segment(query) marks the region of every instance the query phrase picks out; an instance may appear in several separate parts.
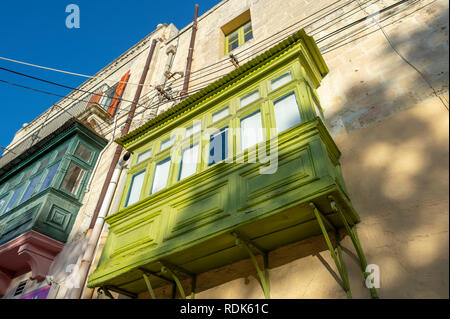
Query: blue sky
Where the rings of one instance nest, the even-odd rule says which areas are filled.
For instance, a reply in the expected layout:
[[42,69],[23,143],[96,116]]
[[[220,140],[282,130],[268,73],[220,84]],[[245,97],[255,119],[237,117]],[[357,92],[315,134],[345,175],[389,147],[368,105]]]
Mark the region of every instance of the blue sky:
[[[92,75],[155,29],[158,23],[174,23],[177,28],[181,29],[192,21],[194,13],[195,3],[199,3],[199,16],[213,7],[220,0],[186,0],[170,1],[170,7],[168,1],[132,0],[123,1],[115,0],[55,0],[23,1],[17,0],[2,2],[0,13],[0,56],[12,59],[88,75]],[[8,85],[0,82],[0,106],[2,110],[0,118],[0,146],[6,147],[11,141],[16,131],[25,123],[30,122],[60,98]],[[0,60],[0,67],[10,69],[74,87],[78,86],[86,79],[84,78],[34,68]],[[26,78],[0,70],[0,79],[63,95],[69,94],[70,90]],[[66,6],[73,3],[80,7],[80,29],[66,29]]]

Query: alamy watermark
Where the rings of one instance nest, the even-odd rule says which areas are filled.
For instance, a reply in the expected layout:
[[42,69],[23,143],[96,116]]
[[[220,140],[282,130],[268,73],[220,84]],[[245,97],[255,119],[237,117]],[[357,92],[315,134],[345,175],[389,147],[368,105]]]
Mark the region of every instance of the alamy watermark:
[[65,12],[70,14],[66,17],[66,18],[65,22],[66,26],[69,30],[74,28],[79,29],[80,27],[80,9],[78,5],[74,4],[70,4],[66,6],[66,8]]

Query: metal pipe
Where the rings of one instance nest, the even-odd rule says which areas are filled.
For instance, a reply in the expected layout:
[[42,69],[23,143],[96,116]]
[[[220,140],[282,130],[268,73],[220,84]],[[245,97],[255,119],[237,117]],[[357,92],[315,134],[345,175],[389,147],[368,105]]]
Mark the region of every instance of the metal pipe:
[[[71,297],[77,299],[81,297],[84,285],[85,285],[97,243],[101,235],[104,224],[104,218],[106,215],[112,200],[121,171],[125,161],[129,159],[130,155],[128,152],[120,161],[120,157],[123,147],[118,145],[101,192],[100,197],[94,212],[90,227],[93,229],[85,252],[81,261],[81,264],[79,268],[76,284],[72,290]],[[129,111],[125,126],[122,131],[122,136],[128,133],[142,90],[149,68],[153,56],[157,41],[153,39],[143,72],[132,104]]]
[[180,93],[181,98],[185,98],[187,96],[189,85],[193,55],[195,40],[197,29],[197,25],[198,11],[199,5],[197,4],[196,3],[195,8],[194,21],[193,21],[191,38],[188,55],[185,75],[183,87],[182,91]]
[[[152,59],[155,48],[157,43],[156,39],[153,39],[148,57],[143,71],[141,77],[136,93],[125,123],[125,126],[122,131],[122,136],[128,133],[133,118],[135,113],[136,107],[142,91],[144,82],[148,72],[150,63]],[[103,200],[107,190],[109,182],[111,179],[114,168],[117,164],[119,160],[123,147],[118,145],[105,181],[102,189],[100,195],[99,200],[95,208],[91,222],[90,229],[94,227],[96,219],[103,203]]]

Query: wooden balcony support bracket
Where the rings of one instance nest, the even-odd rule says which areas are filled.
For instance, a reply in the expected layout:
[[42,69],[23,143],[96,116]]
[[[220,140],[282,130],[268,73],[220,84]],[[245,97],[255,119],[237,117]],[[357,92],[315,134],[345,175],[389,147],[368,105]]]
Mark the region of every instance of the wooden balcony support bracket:
[[[334,212],[336,212],[344,225],[346,231],[350,237],[359,258],[362,270],[364,277],[364,281],[371,273],[366,272],[367,264],[366,258],[361,245],[357,232],[356,225],[352,223],[352,225],[349,224],[342,211],[336,203],[332,196],[328,196],[332,208]],[[369,288],[371,293],[371,297],[375,299],[379,298],[376,289],[373,287]]]
[[[236,242],[235,240],[236,245],[245,249],[249,255],[260,279],[260,283],[264,293],[266,299],[270,299],[270,283],[268,267],[268,253],[253,243],[243,235],[235,231],[230,234],[236,237]],[[252,250],[252,249],[263,256],[264,266],[264,273],[260,268],[257,260]]]
[[103,293],[105,293],[105,295],[107,298],[108,299],[114,299],[114,298],[111,293],[111,291],[113,291],[119,294],[130,297],[130,298],[135,299],[137,298],[137,294],[133,293],[117,287],[115,286],[103,286],[98,289],[98,293],[99,295]]
[[99,287],[97,291],[98,293],[98,295],[100,295],[104,293],[106,297],[106,299],[114,299],[114,298],[111,293],[107,288],[103,287]]
[[139,268],[139,270],[143,273],[143,277],[150,295],[152,298],[153,299],[157,299],[153,289],[150,282],[149,278],[150,276],[154,276],[170,283],[174,285],[175,288],[175,282],[163,276],[145,269],[143,268]]
[[[191,278],[191,286],[192,284],[191,293],[191,299],[195,299],[196,274],[190,272],[178,266],[169,263],[164,261],[160,261],[161,266],[161,273],[166,273],[170,275],[173,279],[175,283],[175,284],[179,291],[182,298],[182,299],[186,299],[186,295],[182,286],[181,283],[180,279],[178,278],[177,273],[180,273],[185,275]],[[175,287],[174,285],[173,298],[175,298],[176,292]]]
[[[339,236],[337,230],[329,220],[324,216],[313,202],[310,202],[310,206],[312,207],[313,211],[326,242],[331,255],[335,263],[342,281],[345,290],[348,298],[351,299],[352,297],[351,292],[350,285],[344,261],[342,255],[342,251],[340,243]],[[327,227],[332,230],[335,235],[337,250],[337,255],[328,234]]]

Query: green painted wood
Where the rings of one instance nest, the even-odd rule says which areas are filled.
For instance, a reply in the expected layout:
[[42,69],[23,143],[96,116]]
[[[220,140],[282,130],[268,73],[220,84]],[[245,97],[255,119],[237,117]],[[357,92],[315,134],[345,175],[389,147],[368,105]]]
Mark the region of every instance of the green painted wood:
[[[147,290],[140,268],[144,268],[153,273],[160,273],[160,262],[164,261],[181,267],[191,273],[198,274],[249,257],[245,249],[236,247],[233,232],[240,232],[265,252],[322,233],[309,203],[313,202],[336,228],[344,227],[340,218],[330,205],[329,196],[333,196],[349,222],[359,223],[359,217],[353,208],[345,188],[339,162],[340,153],[329,132],[313,105],[313,99],[318,102],[316,90],[327,69],[313,40],[301,31],[286,41],[251,61],[117,141],[135,155],[151,149],[151,157],[139,163],[133,158],[118,212],[106,218],[109,228],[109,234],[98,267],[88,280],[88,287],[115,286],[137,294]],[[240,153],[240,135],[230,139],[228,146],[233,152],[226,161],[208,167],[206,160],[199,161],[196,174],[178,182],[179,162],[175,161],[171,169],[167,188],[149,196],[156,163],[170,155],[179,154],[186,145],[198,142],[202,151],[208,148],[209,139],[196,135],[186,141],[182,138],[185,128],[191,126],[194,120],[201,120],[202,132],[212,127],[219,129],[227,125],[230,129],[238,129],[240,119],[256,110],[261,110],[266,142]],[[261,162],[247,163],[260,147],[270,148],[270,139],[275,137],[269,130],[276,125],[273,107],[274,100],[291,92],[295,93],[302,122],[278,135],[278,168],[273,175],[260,174]],[[125,207],[132,176],[145,169],[146,174],[139,201],[131,206]],[[292,81],[275,90],[270,90],[270,81],[287,71],[292,72]],[[260,98],[247,106],[239,108],[240,98],[255,89],[259,90]],[[179,135],[173,148],[159,152],[160,143],[169,137],[177,127]],[[212,114],[225,107],[229,106],[230,114],[216,123],[212,123]],[[165,280],[152,275],[149,279],[153,288],[168,284]]]
[[[6,174],[2,182],[6,184],[10,181],[18,178],[22,181],[14,187],[17,188],[24,184],[23,193],[32,179],[41,173],[36,169],[41,160],[47,156],[55,159],[58,150],[67,147],[65,153],[57,160],[50,161],[49,167],[59,163],[56,174],[48,188],[33,195],[27,200],[0,216],[0,245],[26,232],[33,230],[61,242],[66,242],[74,223],[84,196],[84,190],[96,161],[100,150],[106,145],[106,140],[98,136],[78,122],[75,121],[64,131],[24,161],[18,164],[17,168]],[[86,170],[77,193],[73,194],[60,188],[71,162]],[[91,156],[87,162],[75,156],[75,152],[80,143],[92,152]],[[32,167],[35,172],[26,179],[22,179],[22,174]],[[40,170],[44,173],[37,187],[38,190],[45,176],[45,168]]]

